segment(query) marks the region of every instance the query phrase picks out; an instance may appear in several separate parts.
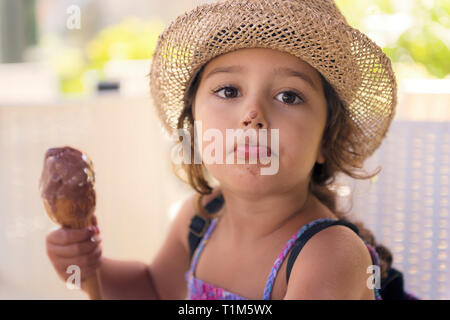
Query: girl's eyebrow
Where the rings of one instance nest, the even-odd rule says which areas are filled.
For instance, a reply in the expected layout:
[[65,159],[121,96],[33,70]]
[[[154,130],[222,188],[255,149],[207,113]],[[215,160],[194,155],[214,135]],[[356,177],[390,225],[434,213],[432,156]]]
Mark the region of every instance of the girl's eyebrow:
[[274,74],[282,75],[290,77],[296,77],[301,79],[311,86],[314,90],[319,91],[319,90],[313,81],[310,76],[305,73],[286,67],[279,67],[274,70]]
[[[318,91],[318,89],[314,82],[312,81],[311,77],[306,74],[290,68],[286,67],[279,67],[273,70],[275,74],[282,75],[290,77],[296,77],[301,79],[310,85],[314,90]],[[240,73],[247,69],[242,66],[238,65],[231,65],[233,66],[215,68],[205,76],[205,80],[215,74],[222,73],[231,73],[235,72]]]
[[222,67],[216,68],[214,69],[205,76],[205,80],[212,76],[213,75],[219,73],[230,73],[237,72],[239,73],[245,70],[246,68],[243,67],[238,65],[231,65],[233,66],[226,67]]

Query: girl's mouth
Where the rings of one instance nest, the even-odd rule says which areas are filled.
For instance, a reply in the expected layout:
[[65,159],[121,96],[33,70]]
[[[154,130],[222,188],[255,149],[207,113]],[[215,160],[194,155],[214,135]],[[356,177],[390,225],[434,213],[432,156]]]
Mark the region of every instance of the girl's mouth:
[[260,157],[260,156],[265,157],[270,157],[271,155],[271,149],[268,147],[260,145],[255,145],[243,144],[241,145],[235,145],[234,151],[238,156],[245,157],[246,159],[250,157],[256,159]]

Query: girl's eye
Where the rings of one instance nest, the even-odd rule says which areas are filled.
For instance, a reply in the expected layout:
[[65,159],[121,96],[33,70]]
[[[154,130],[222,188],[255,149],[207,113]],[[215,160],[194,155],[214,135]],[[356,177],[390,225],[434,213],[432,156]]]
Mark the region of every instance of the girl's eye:
[[217,93],[223,91],[224,95],[225,95],[224,97],[219,95],[220,98],[226,99],[234,97],[233,93],[237,92],[237,89],[233,87],[227,86],[225,86],[213,91],[215,93]]
[[285,91],[277,95],[277,97],[281,95],[282,95],[282,100],[281,102],[288,104],[298,104],[304,102],[304,99],[299,95],[294,92],[290,91]]
[[[292,91],[285,91],[277,95],[277,97],[281,95],[282,95],[282,102],[286,104],[296,104],[303,103],[304,99],[298,94]],[[235,97],[235,94],[239,91],[234,87],[229,86],[225,86],[213,91],[214,93],[218,93],[223,91],[224,96],[219,95],[220,98],[226,99],[230,99]]]

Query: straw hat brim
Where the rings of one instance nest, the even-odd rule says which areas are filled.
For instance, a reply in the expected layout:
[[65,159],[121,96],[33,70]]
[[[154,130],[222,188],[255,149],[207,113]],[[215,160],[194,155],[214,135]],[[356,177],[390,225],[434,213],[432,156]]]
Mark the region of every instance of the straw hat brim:
[[397,102],[397,85],[390,61],[377,44],[360,31],[350,26],[332,1],[300,0],[247,0],[233,1],[228,0],[202,5],[180,16],[167,27],[159,37],[149,73],[151,93],[155,107],[164,127],[170,135],[175,135],[179,117],[184,107],[184,95],[192,78],[203,65],[219,55],[243,48],[267,48],[289,53],[307,62],[325,77],[337,92],[348,115],[356,125],[358,131],[353,138],[359,148],[355,152],[368,157],[378,148],[386,134],[394,116]]

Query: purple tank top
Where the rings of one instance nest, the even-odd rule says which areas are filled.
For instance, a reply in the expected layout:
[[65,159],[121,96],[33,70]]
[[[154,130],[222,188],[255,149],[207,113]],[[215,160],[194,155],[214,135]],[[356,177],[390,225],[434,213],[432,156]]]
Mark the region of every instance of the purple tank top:
[[[217,287],[212,284],[203,281],[195,276],[195,272],[199,257],[208,241],[212,232],[217,224],[219,218],[214,218],[212,221],[199,245],[194,253],[190,268],[185,274],[185,278],[187,282],[188,294],[187,299],[194,300],[246,300],[248,299],[232,292],[230,292],[222,288]],[[281,265],[295,242],[308,228],[317,223],[328,220],[335,221],[334,219],[322,218],[313,221],[305,225],[290,238],[279,255],[276,259],[270,272],[267,278],[266,286],[262,295],[262,300],[270,300],[274,281]],[[373,265],[380,266],[377,252],[370,245],[366,243],[366,245],[371,255]],[[381,296],[378,289],[374,287],[374,291],[376,300],[382,300]]]

